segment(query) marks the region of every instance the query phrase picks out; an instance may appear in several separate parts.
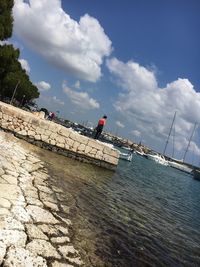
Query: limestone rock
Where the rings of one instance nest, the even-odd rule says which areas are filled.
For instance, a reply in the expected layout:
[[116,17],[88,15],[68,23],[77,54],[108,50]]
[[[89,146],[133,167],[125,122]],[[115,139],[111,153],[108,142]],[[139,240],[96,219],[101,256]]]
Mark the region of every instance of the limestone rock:
[[1,241],[7,246],[13,245],[21,247],[24,247],[26,243],[27,238],[26,234],[22,231],[14,230],[0,230],[0,241]]
[[51,244],[51,243],[44,240],[36,239],[38,240],[34,240],[27,244],[26,248],[35,254],[39,255],[43,257],[49,257],[57,259],[61,259],[61,257],[54,247]]
[[39,223],[47,223],[54,224],[58,223],[58,220],[56,219],[55,218],[50,212],[40,207],[32,205],[28,205],[26,209],[29,215],[33,218],[34,222]]
[[42,231],[42,230],[35,225],[33,224],[26,224],[27,236],[28,234],[29,239],[39,239],[48,240],[48,238]]
[[19,248],[11,247],[8,251],[7,256],[4,263],[4,267],[43,267],[47,267],[47,263],[46,260],[39,256],[35,255],[28,250],[27,250],[23,248]]
[[6,253],[6,245],[2,242],[0,240],[0,266],[2,262]]

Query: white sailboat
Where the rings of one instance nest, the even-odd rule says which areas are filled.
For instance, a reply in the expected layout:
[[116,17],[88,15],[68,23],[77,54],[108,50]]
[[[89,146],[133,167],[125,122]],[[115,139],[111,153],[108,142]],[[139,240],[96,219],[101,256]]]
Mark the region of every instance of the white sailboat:
[[[188,166],[184,163],[186,155],[190,145],[191,140],[193,136],[194,132],[196,128],[196,124],[195,122],[194,128],[191,135],[185,152],[182,160],[173,159],[174,153],[174,144],[175,132],[175,128],[174,128],[173,145],[173,152],[172,157],[168,162],[168,166],[175,168],[181,171],[183,171],[187,173],[192,173],[192,171],[193,169]],[[176,116],[176,112],[175,112],[172,123],[170,129],[170,130],[165,146],[164,150],[163,155],[165,155],[166,150],[173,127],[175,120]]]

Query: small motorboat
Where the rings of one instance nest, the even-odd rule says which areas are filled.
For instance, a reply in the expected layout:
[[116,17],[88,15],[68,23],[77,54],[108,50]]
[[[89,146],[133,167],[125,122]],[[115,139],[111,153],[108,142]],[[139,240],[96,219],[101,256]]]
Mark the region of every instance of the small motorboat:
[[133,155],[132,151],[128,153],[122,153],[120,150],[119,153],[119,158],[124,160],[131,161],[132,161],[132,157]]
[[151,160],[155,161],[155,162],[165,166],[168,166],[168,162],[163,155],[161,155],[155,152],[151,152],[147,154],[146,153],[147,158]]

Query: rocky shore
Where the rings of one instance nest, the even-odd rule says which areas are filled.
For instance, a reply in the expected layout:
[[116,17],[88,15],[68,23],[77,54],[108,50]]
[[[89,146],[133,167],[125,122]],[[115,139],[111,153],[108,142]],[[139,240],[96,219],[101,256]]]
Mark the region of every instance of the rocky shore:
[[16,139],[13,135],[0,131],[0,225],[0,265],[6,267],[14,266],[17,267],[37,267],[42,266],[59,267],[66,266],[70,267],[75,266],[83,266],[84,264],[80,256],[79,251],[76,250],[71,241],[69,231],[73,226],[69,218],[69,208],[66,202],[62,201],[65,192],[60,188],[50,183],[48,171],[44,164],[38,156],[38,155],[23,145],[23,141]]

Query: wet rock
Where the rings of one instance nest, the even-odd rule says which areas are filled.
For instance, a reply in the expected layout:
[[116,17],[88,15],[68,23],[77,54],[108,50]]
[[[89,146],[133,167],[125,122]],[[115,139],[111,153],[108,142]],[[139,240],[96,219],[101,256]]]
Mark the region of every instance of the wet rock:
[[42,230],[35,225],[33,224],[26,224],[26,231],[29,238],[29,239],[33,240],[34,239],[39,239],[48,240],[48,238],[42,231]]
[[44,223],[55,224],[60,222],[48,211],[40,207],[32,205],[28,205],[26,208],[27,211],[29,215],[33,218],[34,222],[39,223]]
[[51,265],[51,267],[75,267],[73,265],[65,263],[62,263],[58,261],[54,261]]
[[38,240],[34,240],[27,244],[26,248],[35,254],[39,255],[46,258],[51,257],[52,259],[52,257],[56,259],[61,259],[61,257],[54,247],[52,246],[50,242],[43,240],[42,240],[36,239]]
[[53,237],[51,238],[51,242],[57,244],[61,243],[70,242],[70,241],[69,237],[65,236],[61,236],[63,237]]
[[43,202],[45,206],[54,211],[59,211],[59,210],[58,206],[54,203],[48,202],[49,201],[45,201]]
[[55,226],[44,224],[39,225],[38,226],[43,232],[43,233],[53,236],[54,234],[54,236],[59,234],[59,232],[57,228],[55,228]]
[[60,232],[63,234],[68,235],[69,233],[69,232],[67,227],[64,227],[60,225],[55,225],[55,226],[58,230]]
[[61,207],[65,213],[69,213],[69,209],[70,209],[68,206],[64,205],[61,204]]
[[78,251],[76,250],[75,249],[72,245],[62,245],[64,246],[59,246],[58,249],[61,254],[65,257],[67,257],[69,255],[74,254],[72,255],[76,256],[78,255]]
[[51,202],[57,204],[57,200],[54,195],[55,194],[48,194],[43,192],[39,192],[39,194],[41,201],[46,201]]
[[52,194],[53,192],[51,189],[46,186],[37,185],[39,186],[36,185],[39,190],[45,193]]

